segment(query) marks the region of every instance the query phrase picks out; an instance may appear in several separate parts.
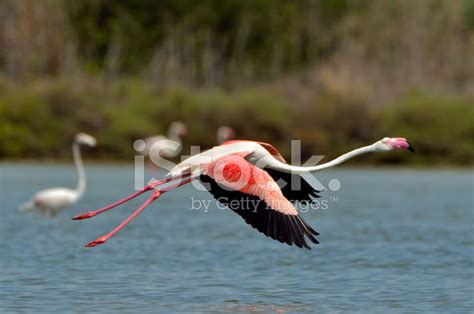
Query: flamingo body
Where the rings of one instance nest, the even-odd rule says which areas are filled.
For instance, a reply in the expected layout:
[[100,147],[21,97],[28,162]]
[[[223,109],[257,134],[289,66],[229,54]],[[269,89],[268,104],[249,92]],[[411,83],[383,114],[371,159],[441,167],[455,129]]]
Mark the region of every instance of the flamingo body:
[[144,140],[146,149],[145,153],[149,154],[151,156],[160,156],[166,158],[173,158],[179,155],[182,149],[182,145],[180,141],[179,142],[168,138],[167,137],[158,135],[158,136],[149,137]]
[[51,216],[53,216],[63,209],[73,205],[78,201],[79,197],[75,190],[70,189],[66,188],[59,188],[54,188],[46,189],[36,193],[33,197],[32,200],[22,205],[21,210],[31,210],[38,209],[42,213]]
[[144,139],[145,145],[144,154],[149,155],[152,160],[156,160],[158,156],[159,157],[169,158],[173,158],[179,155],[182,149],[182,139],[187,133],[187,128],[183,122],[176,121],[171,123],[168,130],[168,136],[160,135],[149,137]]
[[[149,155],[153,160],[157,160],[157,156],[165,158],[175,158],[182,152],[182,137],[187,134],[187,128],[182,122],[173,122],[170,126],[168,132],[168,137],[161,135],[152,136],[144,139],[145,145],[143,152],[145,155]],[[219,145],[234,138],[235,134],[234,129],[228,126],[220,126],[216,133],[216,140]]]

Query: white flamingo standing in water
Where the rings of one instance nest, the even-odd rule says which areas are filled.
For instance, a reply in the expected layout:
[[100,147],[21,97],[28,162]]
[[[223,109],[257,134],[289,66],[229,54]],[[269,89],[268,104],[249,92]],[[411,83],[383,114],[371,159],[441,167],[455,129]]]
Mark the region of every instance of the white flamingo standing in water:
[[[391,151],[397,149],[407,149],[413,152],[413,148],[405,138],[385,138],[373,144],[356,149],[341,156],[327,163],[310,167],[293,166],[286,163],[280,153],[270,144],[251,141],[231,141],[196,155],[192,156],[175,166],[163,180],[153,182],[131,195],[125,198],[96,211],[90,212],[74,217],[75,220],[90,218],[113,208],[145,192],[154,190],[149,198],[128,218],[110,232],[87,244],[86,247],[93,247],[104,243],[132,220],[154,201],[167,192],[195,180],[199,180],[218,201],[225,204],[244,219],[251,226],[267,236],[286,244],[311,249],[306,242],[306,238],[315,244],[319,243],[315,236],[320,235],[304,221],[291,201],[311,201],[313,197],[319,197],[320,192],[311,186],[302,176],[338,165],[351,158],[366,153]],[[291,183],[295,178],[300,180],[300,188],[295,188]],[[285,181],[286,185],[280,187],[277,182]],[[249,201],[256,206],[249,207]]]
[[59,211],[76,203],[86,191],[86,177],[81,157],[80,149],[80,145],[86,145],[92,147],[96,145],[96,141],[94,137],[84,133],[78,133],[76,136],[72,146],[73,155],[78,177],[78,183],[76,189],[71,189],[63,187],[52,188],[43,190],[36,193],[31,200],[21,205],[19,209],[25,211],[37,210],[44,214],[51,216],[56,215]]
[[145,144],[144,148],[141,152],[146,155],[150,155],[150,157],[153,161],[156,154],[164,158],[174,158],[178,156],[182,150],[182,139],[187,133],[187,128],[185,124],[179,121],[175,121],[169,125],[167,136],[161,135],[154,136],[146,138],[143,140]]

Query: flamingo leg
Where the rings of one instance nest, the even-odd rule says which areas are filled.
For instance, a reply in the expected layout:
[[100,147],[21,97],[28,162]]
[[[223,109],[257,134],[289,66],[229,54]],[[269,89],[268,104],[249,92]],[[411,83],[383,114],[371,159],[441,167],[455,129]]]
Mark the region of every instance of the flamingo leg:
[[118,201],[114,203],[108,205],[100,209],[93,211],[89,211],[85,213],[76,216],[71,219],[74,220],[79,220],[88,219],[107,211],[120,205],[134,198],[138,197],[138,196],[155,188],[160,185],[179,179],[184,178],[189,176],[191,174],[185,174],[180,177],[172,177],[157,181],[152,182],[144,187],[144,188]]
[[179,183],[154,192],[136,211],[120,224],[110,232],[85,245],[85,247],[94,247],[104,243],[134,219],[145,209],[154,201],[160,197],[160,196],[169,191],[179,187],[192,181],[192,177]]

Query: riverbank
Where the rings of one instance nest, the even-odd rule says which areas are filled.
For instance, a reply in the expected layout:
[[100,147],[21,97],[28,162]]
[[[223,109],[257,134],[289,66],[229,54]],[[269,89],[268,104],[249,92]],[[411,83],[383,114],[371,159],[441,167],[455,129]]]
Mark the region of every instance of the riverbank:
[[317,153],[332,158],[354,148],[372,143],[386,136],[402,136],[408,138],[417,151],[417,154],[377,154],[364,157],[360,162],[402,164],[429,164],[470,165],[474,159],[474,105],[474,100],[468,96],[435,93],[426,91],[414,90],[396,102],[379,107],[372,107],[360,99],[323,90],[317,91],[297,89],[299,97],[292,97],[293,91],[279,88],[280,84],[246,87],[234,90],[216,89],[201,89],[179,86],[162,89],[137,79],[107,83],[97,78],[39,80],[24,85],[5,81],[0,86],[0,158],[12,160],[27,158],[70,158],[70,144],[75,134],[80,131],[88,132],[98,139],[98,147],[86,153],[94,159],[124,160],[135,154],[132,148],[133,140],[157,134],[166,134],[167,127],[173,121],[183,121],[188,127],[188,136],[183,140],[185,149],[197,143],[206,148],[215,146],[215,132],[220,125],[229,125],[235,129],[238,138],[255,140],[272,143],[285,156],[290,156],[290,145],[292,138],[301,140],[302,159]]

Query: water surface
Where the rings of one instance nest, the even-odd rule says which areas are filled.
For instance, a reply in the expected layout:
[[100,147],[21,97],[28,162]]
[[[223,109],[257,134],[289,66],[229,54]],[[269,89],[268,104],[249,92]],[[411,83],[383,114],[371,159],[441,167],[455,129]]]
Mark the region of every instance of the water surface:
[[309,251],[283,245],[264,236],[245,224],[241,218],[229,210],[219,209],[213,201],[208,211],[192,208],[192,200],[211,199],[209,195],[187,186],[165,195],[110,241],[102,246],[91,249],[82,248],[84,244],[109,231],[125,218],[142,202],[143,198],[87,221],[71,221],[70,217],[87,210],[98,208],[132,192],[134,179],[132,166],[98,165],[88,166],[88,191],[78,204],[51,219],[32,213],[17,212],[16,207],[39,189],[56,186],[75,186],[75,172],[71,165],[0,164],[1,222],[0,227],[0,312],[59,312],[69,311],[204,312],[233,312],[400,311],[473,312],[474,306],[473,172],[467,171],[389,169],[345,169],[326,172],[320,176],[323,185],[333,178],[341,180],[342,188],[336,192],[326,191],[323,196],[328,203],[328,209],[313,209],[301,215],[321,234],[318,238],[321,243]]

